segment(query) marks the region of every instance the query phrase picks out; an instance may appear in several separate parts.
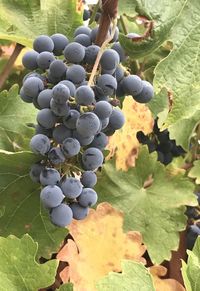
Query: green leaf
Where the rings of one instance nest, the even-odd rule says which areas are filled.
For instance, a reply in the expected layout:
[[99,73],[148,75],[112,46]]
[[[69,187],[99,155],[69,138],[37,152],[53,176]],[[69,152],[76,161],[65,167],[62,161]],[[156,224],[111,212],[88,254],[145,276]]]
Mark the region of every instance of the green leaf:
[[199,277],[200,271],[200,237],[198,237],[192,251],[188,250],[187,249],[188,259],[186,264],[183,260],[182,263],[182,269],[181,269],[184,282],[185,286],[187,291],[196,291],[200,290],[200,275]]
[[129,291],[136,291],[140,290],[145,291],[155,291],[155,289],[153,283],[152,277],[148,270],[145,266],[140,263],[138,263],[128,260],[123,260],[121,264],[122,264],[122,273],[116,273],[112,272],[98,282],[96,287],[98,291],[114,291],[118,290]]
[[0,237],[0,258],[1,256],[0,265],[0,290],[5,291],[5,290],[14,291],[20,291],[24,290],[31,291],[50,286],[54,283],[58,264],[58,260],[52,260],[40,265],[36,262],[35,257],[38,249],[38,245],[29,235],[25,235],[20,239],[12,235],[6,238]]
[[33,183],[29,177],[30,166],[34,163],[38,161],[38,159],[34,154],[27,152],[21,152],[15,153],[0,151],[0,204],[3,208],[0,212],[4,212],[2,217],[0,219],[0,235],[5,236],[12,234],[18,236],[28,233],[39,243],[39,250],[38,255],[48,258],[52,252],[56,252],[67,233],[66,229],[58,228],[51,224],[48,216],[48,212],[43,209],[40,205],[39,191],[40,189],[39,184]]
[[195,161],[193,166],[189,172],[188,176],[191,178],[195,179],[195,183],[198,184],[200,184],[200,160],[196,160],[198,161]]
[[78,26],[82,24],[82,16],[81,12],[76,12],[76,0],[30,0],[21,0],[17,1],[9,0],[0,0],[0,38],[14,41],[26,46],[31,47],[33,41],[37,36],[41,34],[45,34],[50,35],[54,33],[62,33],[70,37],[73,35],[74,29]]
[[200,109],[200,73],[199,75],[200,60],[199,56],[200,50],[199,42],[200,34],[200,15],[198,12],[200,9],[200,1],[192,1],[190,0],[185,2],[185,5],[177,18],[176,22],[173,27],[170,38],[173,42],[173,49],[169,55],[169,56],[159,63],[155,70],[154,86],[158,93],[164,86],[171,93],[173,100],[171,109],[165,121],[163,128],[167,128],[168,127],[172,137],[176,139],[180,145],[187,149],[188,147],[188,140],[199,119]]
[[140,41],[136,41],[128,39],[124,34],[120,34],[119,39],[121,44],[124,48],[129,56],[136,58],[140,58],[145,56],[149,54],[155,50],[167,39],[172,28],[175,22],[177,17],[185,4],[185,0],[159,0],[161,1],[153,0],[136,0],[137,4],[136,7],[136,11],[139,16],[145,16],[148,20],[153,21],[153,27],[150,33],[150,36]]
[[[176,250],[179,242],[179,232],[185,229],[187,220],[184,214],[185,210],[185,205],[196,206],[197,202],[195,195],[193,194],[194,186],[192,182],[181,174],[174,176],[159,162],[157,162],[157,153],[149,154],[147,148],[143,147],[136,162],[136,168],[130,168],[128,172],[116,171],[115,166],[115,161],[111,161],[105,164],[102,174],[98,180],[96,190],[99,194],[99,202],[106,201],[110,203],[115,207],[124,212],[125,225],[124,226],[126,230],[134,230],[142,232],[144,242],[147,247],[152,262],[159,264],[165,259],[169,260],[171,255],[171,250]],[[144,187],[151,176],[153,179],[152,184]]]
[[151,111],[155,119],[159,113],[169,108],[169,103],[168,99],[167,90],[164,88],[160,93],[159,95],[155,95],[153,99],[147,105]]
[[55,290],[64,291],[73,291],[73,284],[72,283],[68,283],[66,284],[60,285],[62,286],[58,289]]
[[15,85],[8,91],[5,90],[0,93],[0,148],[9,151],[21,151],[24,149],[29,149],[30,138],[32,137],[33,133],[33,129],[25,125],[28,123],[35,122],[36,110],[33,106],[22,101],[18,95],[18,87],[19,86]]
[[134,0],[122,0],[124,1],[119,1],[118,8],[118,13],[121,14],[125,14],[129,16],[133,16],[137,13],[135,11],[136,1]]

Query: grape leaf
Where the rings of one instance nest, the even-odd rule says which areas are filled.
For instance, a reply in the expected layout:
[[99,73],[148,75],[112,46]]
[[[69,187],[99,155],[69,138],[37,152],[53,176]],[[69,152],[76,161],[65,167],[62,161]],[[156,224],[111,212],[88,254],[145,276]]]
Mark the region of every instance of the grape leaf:
[[194,178],[196,183],[196,184],[200,184],[200,160],[196,160],[198,161],[195,161],[193,166],[190,171],[188,175],[190,178]]
[[127,170],[130,166],[134,166],[135,162],[135,157],[136,159],[138,153],[140,144],[136,136],[137,131],[142,131],[147,134],[152,132],[153,124],[152,114],[144,104],[137,103],[131,96],[126,96],[125,101],[124,99],[122,111],[125,116],[125,123],[122,129],[115,132],[115,134],[109,138],[109,143],[107,147],[110,153],[106,159],[109,159],[115,155],[116,159],[116,168],[118,169]]
[[31,105],[23,102],[18,95],[18,87],[19,86],[15,85],[8,91],[5,90],[0,93],[0,148],[9,151],[21,151],[25,149],[29,149],[29,145],[30,139],[33,134],[33,129],[25,125],[28,123],[35,122],[36,109]]
[[200,237],[198,237],[195,243],[194,247],[192,251],[188,250],[187,251],[188,257],[187,262],[186,264],[183,260],[182,263],[182,269],[181,269],[184,282],[187,291],[196,291],[200,290],[200,275],[199,277],[200,271]]
[[0,258],[1,256],[0,265],[0,290],[5,291],[5,290],[14,291],[20,291],[24,290],[31,291],[46,287],[53,284],[55,280],[55,277],[58,264],[58,261],[54,260],[49,261],[41,265],[36,262],[35,257],[38,249],[38,245],[29,235],[25,235],[20,239],[12,235],[6,238],[0,237]]
[[148,20],[153,22],[153,26],[150,32],[149,36],[140,41],[133,41],[129,39],[124,35],[120,33],[119,39],[121,44],[124,48],[128,54],[128,55],[132,57],[137,58],[143,57],[151,53],[159,47],[168,37],[171,30],[172,29],[177,17],[183,8],[185,4],[185,0],[178,0],[174,1],[164,0],[159,1],[155,0],[136,0],[137,4],[135,9],[139,16],[145,16]]
[[61,285],[62,286],[58,289],[55,290],[64,291],[73,291],[73,284],[69,283],[65,284]]
[[135,11],[136,1],[134,0],[122,0],[124,1],[119,1],[118,8],[118,13],[121,14],[127,14],[129,16],[133,16],[137,13]]
[[189,144],[188,139],[190,138],[192,130],[194,129],[199,121],[200,105],[200,92],[199,88],[200,78],[199,70],[200,62],[199,54],[200,50],[199,46],[200,30],[200,15],[198,12],[200,9],[200,1],[192,1],[190,0],[185,2],[185,4],[174,25],[170,37],[173,42],[173,49],[169,55],[169,56],[159,63],[155,70],[155,75],[154,82],[155,88],[158,93],[164,87],[168,89],[172,96],[172,106],[170,111],[165,120],[163,128],[168,128],[170,132],[170,136],[176,139],[178,144],[187,149]]
[[154,288],[152,277],[147,268],[140,263],[138,263],[128,260],[124,260],[121,262],[122,268],[122,273],[113,273],[115,272],[110,273],[99,281],[96,286],[98,291],[114,291],[118,290],[129,291],[129,290],[134,291],[142,290],[143,291],[155,291],[155,286]]
[[[177,281],[175,279],[169,278],[166,279],[166,275],[168,270],[163,266],[161,265],[155,265],[151,267],[150,266],[149,270],[152,276],[154,285],[156,289],[157,290],[172,291],[176,290],[177,291],[185,291],[185,288]],[[165,278],[162,278],[163,277]]]
[[77,11],[76,0],[47,0],[49,1],[43,0],[23,0],[25,1],[20,0],[16,2],[12,0],[0,0],[0,38],[14,41],[19,43],[23,45],[31,47],[33,41],[37,36],[41,34],[45,34],[50,35],[54,33],[63,33],[71,38],[76,27],[82,24],[82,18],[81,11]]
[[[193,193],[194,185],[181,173],[174,176],[173,173],[168,172],[162,164],[157,161],[157,153],[149,154],[146,147],[142,147],[141,151],[137,160],[135,168],[130,168],[128,172],[116,171],[114,165],[115,161],[111,161],[106,163],[98,180],[96,190],[99,194],[99,202],[106,201],[110,203],[115,207],[124,212],[125,218],[125,230],[136,230],[141,232],[144,242],[147,248],[152,261],[158,264],[164,260],[170,258],[170,251],[178,248],[179,236],[178,232],[185,228],[187,219],[184,214],[186,205],[192,206],[197,205],[196,197]],[[159,244],[159,253],[158,251]]]
[[69,231],[74,240],[68,240],[67,244],[61,249],[57,256],[59,260],[68,262],[69,265],[59,274],[63,282],[69,281],[73,283],[76,290],[94,290],[94,287],[97,281],[111,271],[120,272],[121,270],[121,259],[130,259],[139,262],[145,263],[145,259],[141,256],[145,253],[146,249],[142,242],[142,238],[140,233],[131,231],[126,233],[123,230],[123,213],[117,210],[107,203],[102,203],[98,205],[97,210],[91,209],[87,218],[81,221],[73,221],[69,227]]
[[45,257],[49,257],[51,253],[57,251],[66,233],[66,229],[60,229],[52,225],[49,220],[48,213],[40,206],[39,189],[39,184],[33,183],[29,177],[29,171],[31,164],[39,160],[36,156],[28,152],[21,152],[15,153],[7,152],[0,150],[0,204],[3,208],[1,212],[3,215],[0,219],[0,235],[5,236],[12,234],[19,236],[23,235],[24,233],[28,233],[39,243],[39,255]]

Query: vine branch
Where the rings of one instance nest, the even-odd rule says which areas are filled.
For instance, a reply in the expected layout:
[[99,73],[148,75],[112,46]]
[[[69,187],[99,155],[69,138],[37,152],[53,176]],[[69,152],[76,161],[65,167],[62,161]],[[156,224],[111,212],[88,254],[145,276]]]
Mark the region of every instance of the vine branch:
[[117,17],[118,7],[118,0],[102,0],[102,4],[101,6],[102,12],[101,14],[99,27],[95,43],[96,45],[101,46],[104,42],[107,36],[108,31],[110,27],[111,22]]
[[11,71],[14,64],[17,58],[21,51],[24,47],[24,46],[18,43],[16,43],[14,50],[12,54],[9,59],[0,75],[0,89],[2,88]]

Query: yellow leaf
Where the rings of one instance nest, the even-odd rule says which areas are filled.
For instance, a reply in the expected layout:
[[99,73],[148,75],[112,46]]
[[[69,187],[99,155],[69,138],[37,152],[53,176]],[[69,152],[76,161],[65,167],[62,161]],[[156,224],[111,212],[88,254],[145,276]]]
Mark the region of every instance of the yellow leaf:
[[174,279],[165,279],[159,278],[165,276],[167,272],[167,270],[165,267],[161,266],[153,266],[149,268],[150,272],[153,277],[154,284],[156,289],[156,291],[185,291],[185,289],[179,282]]
[[[70,280],[74,285],[74,291],[91,291],[95,290],[95,283],[101,278],[106,275],[111,271],[117,272],[121,272],[121,259],[127,259],[145,263],[145,259],[142,256],[146,249],[142,243],[142,239],[140,233],[132,231],[125,233],[123,231],[123,213],[115,209],[109,203],[102,203],[98,205],[97,210],[91,209],[87,218],[81,221],[73,221],[69,228],[70,233],[76,242],[68,239],[68,242],[60,252],[57,257],[60,261],[67,261],[69,264],[69,276]],[[65,276],[63,272],[61,276]]]
[[107,148],[111,152],[106,159],[109,159],[116,154],[116,169],[128,170],[128,168],[135,165],[135,158],[137,157],[139,145],[140,145],[136,137],[137,131],[142,131],[146,134],[152,132],[153,124],[153,119],[150,110],[145,105],[135,102],[131,96],[127,96],[124,101],[122,110],[125,115],[126,120],[125,124],[121,130],[116,131],[114,135],[109,139],[109,144]]

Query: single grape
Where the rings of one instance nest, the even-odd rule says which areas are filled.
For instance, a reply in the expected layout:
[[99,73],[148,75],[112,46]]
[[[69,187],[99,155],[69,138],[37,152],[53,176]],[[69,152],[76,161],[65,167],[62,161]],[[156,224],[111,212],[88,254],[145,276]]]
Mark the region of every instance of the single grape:
[[115,74],[116,68],[115,68],[111,70],[103,69],[102,67],[101,75],[105,74],[109,74],[114,76]]
[[37,99],[37,97],[33,97],[33,103],[34,107],[38,109],[39,110],[43,109],[39,106]]
[[38,124],[37,124],[35,128],[35,134],[41,134],[45,135],[50,138],[52,138],[52,129],[47,129]]
[[84,9],[83,14],[83,21],[86,21],[90,18],[91,14],[90,10],[86,9]]
[[163,153],[159,151],[157,151],[158,158],[157,159],[159,162],[164,163],[164,160],[165,158]]
[[131,39],[135,39],[140,37],[140,35],[136,33],[131,33],[133,32],[129,33],[125,36]]
[[51,83],[55,85],[59,83],[62,79],[63,78],[53,76],[49,70],[47,73],[47,77],[48,83]]
[[64,48],[68,45],[69,41],[68,39],[65,35],[58,33],[51,35],[51,39],[53,40],[54,46],[53,53],[57,56],[58,56],[62,55]]
[[122,128],[125,122],[125,118],[123,112],[121,110],[114,108],[110,117],[109,121],[109,125],[112,129],[116,130]]
[[37,122],[42,126],[47,129],[53,128],[55,126],[56,122],[56,117],[52,112],[50,109],[46,108],[42,109],[42,110],[38,112],[37,117]]
[[109,126],[111,125],[108,125],[104,130],[103,128],[103,132],[108,136],[112,136],[115,132],[115,130],[114,129]]
[[41,192],[40,195],[40,199],[42,203],[45,208],[53,208],[59,206],[62,202],[64,198],[64,196],[61,189],[58,186],[54,185],[49,185],[45,187],[44,187]]
[[126,59],[125,51],[124,50],[119,42],[115,42],[112,46],[111,49],[115,50],[118,54],[120,59],[120,62],[124,62]]
[[125,95],[125,93],[123,87],[123,78],[118,84],[116,92],[116,95],[118,98],[126,96]]
[[101,67],[106,70],[111,70],[116,69],[117,65],[119,65],[119,60],[120,62],[119,55],[115,50],[111,49],[106,49],[103,53],[100,61]]
[[91,188],[92,188],[96,185],[97,181],[97,177],[95,173],[91,171],[87,171],[83,172],[83,173],[81,177],[81,183],[82,183],[84,187]]
[[74,42],[76,42],[80,44],[85,47],[87,47],[91,45],[91,40],[89,36],[85,34],[80,34],[78,35],[74,38]]
[[54,141],[58,143],[59,144],[61,144],[66,138],[71,137],[72,137],[72,131],[67,128],[67,127],[62,124],[58,125],[54,128],[53,133],[53,137]]
[[84,60],[87,64],[92,65],[95,63],[96,59],[97,56],[100,49],[100,47],[96,45],[91,45],[87,47],[86,46],[85,52],[85,56]]
[[76,124],[77,130],[78,133],[84,137],[89,137],[95,135],[98,131],[100,124],[99,117],[98,119],[97,115],[91,112],[86,112],[88,113],[83,113],[78,119]]
[[85,48],[80,44],[76,42],[72,42],[65,47],[64,51],[64,55],[67,61],[71,63],[79,63],[84,59],[85,55]]
[[82,66],[78,65],[73,65],[67,70],[66,74],[66,78],[70,81],[75,84],[78,84],[84,81],[86,76],[86,72],[84,68]]
[[108,126],[109,122],[109,118],[107,118],[99,120],[101,121],[101,126],[102,124],[101,128],[102,130],[106,128]]
[[99,118],[100,119],[104,119],[110,117],[112,113],[113,108],[112,108],[111,104],[106,101],[100,101],[96,103],[95,107],[94,112]]
[[[119,37],[119,28],[117,27],[115,27],[115,32],[113,38],[111,42],[117,42]],[[109,29],[110,35],[112,31],[112,28]]]
[[42,91],[41,91],[38,96],[37,101],[40,107],[40,108],[44,109],[45,108],[50,108],[50,102],[52,98],[52,90],[50,89],[46,89]]
[[99,13],[98,11],[95,16],[95,21],[98,23],[100,19],[101,15],[100,11]]
[[68,158],[72,157],[76,155],[80,152],[80,144],[78,140],[74,138],[67,138],[63,141],[62,146],[62,150],[65,156]]
[[168,141],[169,139],[169,132],[167,129],[163,131],[160,131],[157,135],[158,139],[160,143],[164,143]]
[[121,82],[124,77],[124,73],[125,73],[123,69],[119,66],[118,66],[115,71],[114,76],[119,84],[120,80]]
[[33,97],[31,97],[25,94],[23,89],[23,85],[20,90],[20,93],[19,94],[22,100],[27,103],[32,103],[33,101]]
[[29,174],[32,181],[36,183],[40,183],[40,174],[43,169],[44,169],[44,165],[43,165],[39,163],[35,163],[37,164],[33,164],[31,167],[30,172]]
[[51,222],[57,226],[61,227],[65,227],[71,223],[73,215],[72,212],[71,208],[67,205],[63,203],[58,206],[52,209],[50,213],[50,218]]
[[63,84],[68,87],[68,88],[70,91],[70,96],[74,97],[75,96],[76,88],[74,84],[70,81],[66,80],[62,80],[64,81],[60,81],[59,84]]
[[40,178],[40,183],[44,186],[51,185],[55,185],[59,183],[60,181],[60,174],[56,169],[52,168],[45,168],[45,169],[41,171]]
[[48,137],[42,134],[38,134],[34,136],[33,136],[30,142],[30,147],[31,149],[34,153],[44,155],[49,151],[50,147],[50,141]]
[[86,170],[94,170],[98,168],[103,165],[102,164],[104,159],[102,152],[99,149],[91,147],[92,148],[89,148],[83,153],[82,158],[83,165]]
[[63,61],[61,60],[55,60],[52,62],[51,63],[49,67],[49,71],[51,75],[52,76],[56,78],[61,78],[65,76],[66,75],[67,67]]
[[34,50],[40,53],[45,51],[52,52],[54,48],[54,44],[51,38],[45,35],[41,35],[39,36],[34,40],[33,45]]
[[87,207],[82,207],[79,203],[75,202],[74,202],[69,205],[71,209],[73,214],[73,218],[77,220],[82,220],[87,217],[87,216],[89,212],[89,208]]
[[49,151],[48,156],[48,158],[52,164],[57,165],[65,162],[65,155],[64,157],[63,153],[59,147],[54,147]]
[[57,104],[61,104],[61,105],[65,104],[68,99],[69,99],[70,95],[70,91],[68,87],[63,84],[57,84],[57,85],[53,87],[52,91],[52,95],[54,100]]
[[46,81],[46,77],[45,76],[35,72],[31,72],[27,74],[26,74],[23,79],[22,81],[23,85],[24,83],[28,78],[32,77],[36,77],[40,79],[41,79],[41,82],[42,80],[44,84]]
[[146,103],[150,102],[154,95],[154,91],[153,87],[150,83],[146,81],[142,81],[143,86],[142,90],[139,94],[133,95],[133,98],[139,103]]
[[40,79],[36,77],[30,77],[26,79],[23,85],[23,90],[25,94],[32,97],[32,98],[37,97],[40,92],[44,89],[44,85],[41,79]]
[[160,143],[157,148],[157,149],[165,154],[165,153],[169,153],[172,149],[173,147],[173,143],[169,140],[167,141],[163,142],[165,143]]
[[73,177],[69,177],[62,181],[61,184],[61,188],[65,196],[70,199],[74,199],[78,197],[81,194],[82,190],[82,186],[81,182],[77,179]]
[[117,83],[116,79],[112,76],[108,74],[104,74],[104,75],[99,76],[97,80],[97,87],[99,87],[101,92],[102,92],[102,95],[107,95],[111,96],[117,88]]
[[93,140],[91,144],[89,145],[92,147],[99,148],[97,149],[103,150],[108,144],[108,137],[104,134],[106,133],[101,132],[99,133],[96,135],[95,135]]
[[123,84],[122,82],[124,92],[128,95],[132,95],[133,96],[137,95],[142,92],[143,87],[143,83],[141,79],[141,78],[136,75],[129,75],[123,79]]
[[91,144],[92,140],[93,142],[94,136],[86,137],[81,136],[77,131],[78,130],[74,130],[73,133],[73,137],[77,139],[79,142],[81,146],[86,146],[90,144]]
[[84,188],[81,193],[79,197],[77,199],[78,203],[83,207],[91,207],[95,205],[97,201],[98,197],[96,192],[93,189],[89,188]]
[[84,105],[85,106],[93,104],[95,101],[95,96],[93,91],[89,86],[85,85],[78,87],[78,89],[76,91],[75,98],[76,102],[80,105]]
[[56,102],[55,101],[53,98],[50,103],[50,107],[52,111],[56,116],[61,117],[68,116],[70,109],[69,105],[67,103],[63,104],[59,104]]
[[91,29],[87,26],[81,26],[77,28],[74,33],[74,37],[75,37],[80,34],[85,34],[89,36],[90,36],[91,32]]
[[92,29],[91,32],[90,36],[91,38],[92,43],[95,43],[98,31],[98,27],[96,27]]
[[71,111],[70,109],[68,116],[67,116],[63,118],[63,122],[66,127],[70,129],[76,129],[76,123],[79,117],[80,117],[80,113],[76,110],[72,109]]
[[48,52],[44,51],[46,52],[42,52],[38,55],[37,59],[38,67],[43,70],[44,70],[48,69],[50,65],[55,59],[54,55],[52,53]]
[[22,62],[23,66],[28,69],[30,70],[34,70],[38,68],[37,60],[38,54],[39,56],[38,52],[37,52],[33,50],[27,52],[23,55]]

